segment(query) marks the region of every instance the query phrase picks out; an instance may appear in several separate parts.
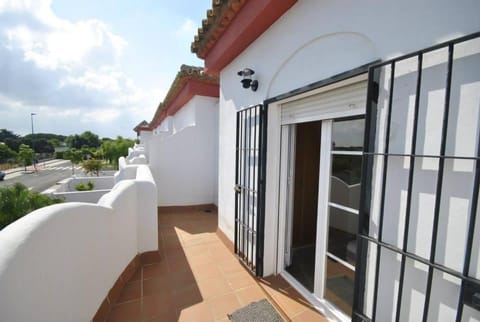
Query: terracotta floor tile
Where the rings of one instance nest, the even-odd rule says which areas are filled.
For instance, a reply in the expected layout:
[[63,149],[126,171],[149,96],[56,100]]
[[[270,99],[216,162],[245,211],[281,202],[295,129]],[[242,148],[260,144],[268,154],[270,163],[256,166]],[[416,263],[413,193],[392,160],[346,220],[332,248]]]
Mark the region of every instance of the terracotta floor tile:
[[182,258],[186,259],[186,256],[183,248],[169,248],[171,249],[166,249],[163,251],[163,255],[164,255],[167,261],[170,260],[174,260],[180,258]]
[[193,274],[191,270],[186,270],[188,271],[180,271],[169,274],[175,286],[186,286],[190,284],[194,284],[196,282]]
[[187,259],[189,263],[190,266],[199,266],[207,264],[212,264],[216,261],[210,253],[205,253],[194,257],[191,257]]
[[120,304],[113,306],[108,318],[107,319],[108,322],[126,322],[141,321],[141,315],[140,300],[136,300],[138,301],[133,301]]
[[118,297],[117,304],[118,304],[129,301],[135,300],[139,300],[141,296],[141,283],[138,279],[138,281],[133,281],[125,285],[125,286],[120,294],[119,299]]
[[231,273],[226,276],[226,280],[227,280],[230,286],[234,291],[242,289],[247,287],[250,286],[256,285],[255,279],[248,273],[246,272],[234,272],[236,273]]
[[296,321],[326,321],[321,315],[316,313],[284,279],[278,276],[262,279],[257,285],[257,279],[250,274],[217,236],[217,217],[200,211],[193,211],[175,212],[159,214],[159,243],[162,262],[145,266],[137,270],[120,294],[118,303],[113,306],[106,321],[155,322],[186,321],[190,322],[229,321],[227,315],[250,303],[267,297],[265,291],[275,300],[275,304]]
[[176,236],[162,236],[162,244],[164,249],[170,249],[181,248],[182,246],[180,239]]
[[202,297],[206,300],[233,292],[227,281],[222,278],[218,277],[207,280],[202,280],[197,282],[198,289],[200,290]]
[[171,278],[169,274],[164,274],[166,275],[160,276],[157,278],[153,278],[146,280],[143,281],[143,296],[148,296],[162,293],[166,293],[170,294],[175,285]]
[[174,273],[176,272],[190,270],[190,265],[187,259],[184,256],[180,256],[172,259],[167,258],[168,270],[169,268],[170,273]]
[[173,304],[172,298],[170,294],[161,293],[155,295],[143,297],[142,302],[142,313],[141,315],[143,319],[149,319],[157,317],[161,317],[165,320],[173,321],[176,317],[176,310]]
[[275,289],[286,289],[291,287],[291,286],[284,278],[279,275],[271,275],[267,277],[265,277],[260,279],[260,283],[265,286],[268,287]]
[[313,309],[308,309],[292,318],[292,322],[328,322],[329,320],[325,318],[322,314],[318,312]]
[[196,245],[185,249],[185,254],[187,258],[191,258],[205,254],[210,254],[209,247],[208,245]]
[[217,266],[210,264],[212,263],[209,263],[205,264],[201,264],[190,267],[192,271],[196,281],[200,281],[215,278],[222,278],[222,274]]
[[232,260],[230,257],[229,259],[221,261],[218,262],[218,266],[223,274],[225,275],[223,276],[227,276],[230,274],[234,274],[238,272],[244,272],[246,273],[245,269],[241,266],[243,265],[239,263],[238,260]]
[[255,284],[255,285],[236,291],[235,290],[235,294],[237,297],[242,306],[248,305],[252,302],[258,301],[266,298],[266,295],[259,286]]
[[137,269],[130,279],[129,282],[136,281],[141,279],[142,272],[142,268],[141,267]]
[[225,295],[213,298],[207,301],[210,308],[213,313],[214,318],[217,320],[224,319],[227,315],[232,313],[241,307],[241,305],[233,293],[230,293]]
[[168,266],[165,260],[159,263],[147,265],[143,267],[143,279],[157,278],[158,277],[165,274],[168,274]]
[[195,246],[207,244],[211,243],[211,240],[207,238],[192,238],[194,239],[185,240],[182,242],[184,247],[186,247],[186,248]]
[[179,311],[179,316],[178,321],[185,322],[211,322],[215,321],[211,311],[206,302],[202,302],[197,304],[184,308]]
[[172,296],[173,303],[172,303],[175,308],[180,311],[181,310],[202,302],[204,299],[201,294],[196,284],[190,284],[192,285],[181,287],[175,289],[173,297]]
[[274,300],[290,318],[296,315],[305,310],[310,308],[309,302],[306,302],[300,294],[292,288],[288,288],[290,289],[284,290],[276,291],[271,294]]

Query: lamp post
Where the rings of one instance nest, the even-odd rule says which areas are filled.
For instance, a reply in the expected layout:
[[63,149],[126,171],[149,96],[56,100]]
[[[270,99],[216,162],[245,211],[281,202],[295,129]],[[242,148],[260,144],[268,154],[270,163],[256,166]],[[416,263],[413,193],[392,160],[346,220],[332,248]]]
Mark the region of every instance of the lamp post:
[[32,136],[32,140],[33,158],[33,162],[34,170],[37,171],[36,167],[35,156],[35,152],[34,137],[34,133],[33,116],[37,114],[35,113],[31,113],[31,124]]

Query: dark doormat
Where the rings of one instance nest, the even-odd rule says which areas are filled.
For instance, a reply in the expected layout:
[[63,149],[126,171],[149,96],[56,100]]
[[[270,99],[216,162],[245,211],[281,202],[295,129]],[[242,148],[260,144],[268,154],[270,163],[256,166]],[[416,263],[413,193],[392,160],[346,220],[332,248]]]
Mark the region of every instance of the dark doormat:
[[264,299],[257,302],[253,302],[244,307],[237,310],[231,314],[228,315],[229,319],[234,322],[284,322],[284,321],[273,306],[265,299]]

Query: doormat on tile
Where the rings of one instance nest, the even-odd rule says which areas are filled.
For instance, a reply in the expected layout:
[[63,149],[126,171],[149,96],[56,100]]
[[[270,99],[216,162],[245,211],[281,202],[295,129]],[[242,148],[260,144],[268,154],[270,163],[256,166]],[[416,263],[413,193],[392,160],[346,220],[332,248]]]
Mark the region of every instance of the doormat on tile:
[[264,299],[257,302],[253,302],[244,307],[237,310],[231,314],[228,315],[229,319],[234,322],[284,322],[284,321],[273,306],[265,299]]

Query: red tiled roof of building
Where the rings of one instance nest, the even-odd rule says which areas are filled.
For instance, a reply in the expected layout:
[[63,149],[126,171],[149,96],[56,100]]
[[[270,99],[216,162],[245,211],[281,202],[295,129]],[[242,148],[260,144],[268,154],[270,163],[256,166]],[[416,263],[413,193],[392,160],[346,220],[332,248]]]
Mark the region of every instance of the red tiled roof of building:
[[135,126],[133,130],[138,133],[143,130],[149,130],[149,123],[145,120],[144,120],[141,122],[136,126]]
[[247,1],[248,0],[213,0],[211,9],[207,10],[206,14],[206,18],[202,20],[202,27],[198,28],[198,33],[195,37],[191,45],[191,51],[196,54],[199,58],[205,58],[210,49],[214,46],[216,41],[221,37],[221,35],[230,24],[233,19]]
[[168,116],[174,114],[195,95],[199,95],[215,97],[219,97],[219,78],[205,73],[203,67],[198,67],[186,65],[182,65],[165,98],[159,105],[151,121],[148,126],[151,131],[156,127]]
[[218,75],[222,69],[234,59],[272,25],[276,21],[298,1],[296,0],[212,0],[212,9],[207,10],[206,19],[202,19],[202,26],[198,29],[198,33],[195,37],[191,45],[191,51],[205,61],[205,69],[208,73]]

